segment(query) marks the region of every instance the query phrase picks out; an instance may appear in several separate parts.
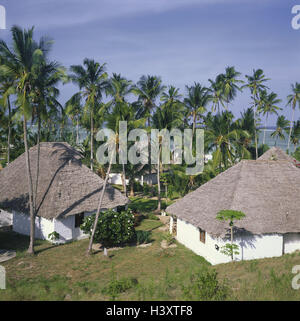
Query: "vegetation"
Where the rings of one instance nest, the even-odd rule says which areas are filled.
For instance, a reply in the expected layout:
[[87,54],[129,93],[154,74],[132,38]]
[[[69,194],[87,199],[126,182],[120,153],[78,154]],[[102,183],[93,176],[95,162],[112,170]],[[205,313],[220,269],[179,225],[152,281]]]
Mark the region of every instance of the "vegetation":
[[[300,253],[287,254],[282,257],[222,264],[213,267],[202,258],[178,243],[176,248],[162,250],[160,244],[165,234],[157,229],[153,229],[151,237],[153,244],[149,247],[143,248],[128,246],[116,251],[109,251],[110,261],[100,253],[87,257],[82,255],[88,244],[88,240],[77,241],[59,246],[55,246],[45,241],[37,240],[35,244],[36,253],[35,257],[27,257],[26,252],[29,242],[29,238],[12,232],[0,232],[0,246],[5,249],[16,250],[17,257],[1,264],[6,268],[7,276],[7,291],[0,291],[0,300],[110,300],[114,299],[123,300],[259,300],[300,300],[300,292],[292,289],[291,284],[293,277],[292,268],[299,263]],[[137,229],[145,230],[150,223],[157,222],[145,219]]]

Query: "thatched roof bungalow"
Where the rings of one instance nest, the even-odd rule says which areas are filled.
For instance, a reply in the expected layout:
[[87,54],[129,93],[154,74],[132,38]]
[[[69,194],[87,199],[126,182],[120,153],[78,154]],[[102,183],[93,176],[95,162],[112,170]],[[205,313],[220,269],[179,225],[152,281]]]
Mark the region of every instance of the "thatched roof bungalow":
[[[49,234],[55,231],[60,234],[60,241],[65,241],[80,238],[84,236],[80,230],[79,226],[85,216],[95,212],[97,208],[99,197],[104,181],[81,162],[82,155],[73,148],[68,143],[40,143],[40,162],[37,198],[36,238],[47,239]],[[23,154],[11,163],[0,172],[0,208],[7,210],[13,213],[13,230],[20,233],[28,235],[30,231],[28,185],[26,171],[25,154]],[[102,209],[113,209],[119,206],[124,206],[128,203],[128,199],[117,190],[108,185],[104,197]],[[30,149],[30,160],[34,189],[35,191],[37,168],[37,145]]]
[[240,252],[234,259],[243,260],[278,256],[300,249],[300,171],[290,160],[243,160],[176,202],[165,210],[172,216],[170,227],[170,231],[174,233],[179,241],[198,254],[204,257],[213,264],[224,263],[231,260],[219,250],[229,241],[229,223],[216,220],[217,213],[222,210],[231,210],[242,211],[247,216],[243,219],[236,222],[234,232],[235,244],[239,245]]

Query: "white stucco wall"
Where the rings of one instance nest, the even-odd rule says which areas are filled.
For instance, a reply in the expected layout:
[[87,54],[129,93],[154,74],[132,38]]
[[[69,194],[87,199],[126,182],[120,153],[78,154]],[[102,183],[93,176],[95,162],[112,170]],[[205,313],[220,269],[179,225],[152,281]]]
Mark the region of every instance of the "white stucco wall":
[[283,238],[284,242],[284,252],[285,254],[295,252],[293,251],[300,250],[300,233],[287,233],[289,234],[285,234]]
[[0,209],[0,227],[9,226],[11,226],[13,223],[13,215],[10,213],[2,209]]
[[[197,254],[202,256],[212,264],[217,264],[230,262],[231,258],[221,253],[220,254],[221,247],[230,242],[230,241],[219,238],[215,238],[206,233],[206,239],[204,244],[200,240],[199,229],[191,224],[177,218],[177,233],[176,237],[179,242],[183,244]],[[263,235],[253,235],[249,236],[245,235],[242,237],[238,237],[234,239],[234,243],[239,245],[239,254],[233,258],[236,260],[247,260],[271,257],[281,256],[283,252],[283,235],[279,234],[267,234]],[[291,253],[287,251],[294,251],[297,246],[299,250],[299,239],[297,236],[297,242],[292,236],[287,239],[285,253]],[[170,232],[171,230],[173,221],[171,218],[170,225]],[[219,250],[215,249],[218,245]]]
[[[48,241],[48,235],[54,231],[54,224],[53,220],[49,220],[41,217],[36,217],[35,222],[35,237],[38,239],[47,239]],[[13,231],[14,231],[18,233],[26,235],[30,235],[30,216],[22,213],[19,213],[15,211],[13,211]]]

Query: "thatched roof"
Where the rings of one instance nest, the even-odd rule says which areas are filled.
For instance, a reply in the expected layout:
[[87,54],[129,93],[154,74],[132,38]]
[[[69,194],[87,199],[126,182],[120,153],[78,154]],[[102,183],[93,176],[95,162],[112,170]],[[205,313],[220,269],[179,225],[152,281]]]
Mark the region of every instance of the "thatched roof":
[[284,151],[280,148],[276,147],[272,147],[261,156],[257,159],[260,160],[275,160],[273,161],[280,160],[285,160],[295,163],[297,162],[294,158],[290,156]]
[[[81,163],[82,155],[78,152],[67,143],[40,143],[40,169],[37,198],[38,210],[37,215],[48,219],[72,215],[83,212],[94,211],[97,209],[98,202],[104,181],[87,167]],[[26,173],[25,153],[24,153],[0,172],[0,208],[4,208],[19,211],[25,213],[29,213],[27,172]],[[106,209],[124,205],[128,203],[128,199],[108,184],[102,207]],[[30,159],[33,179],[34,191],[35,186],[37,167],[37,146],[30,148]]]
[[236,223],[237,227],[252,234],[279,233],[300,232],[300,171],[290,161],[283,161],[243,160],[200,187],[196,190],[190,193],[167,208],[167,212],[202,229],[215,236],[219,236],[224,237],[228,231],[228,222],[224,223],[216,220],[216,216],[219,211],[224,209],[241,211],[245,213],[246,217]]

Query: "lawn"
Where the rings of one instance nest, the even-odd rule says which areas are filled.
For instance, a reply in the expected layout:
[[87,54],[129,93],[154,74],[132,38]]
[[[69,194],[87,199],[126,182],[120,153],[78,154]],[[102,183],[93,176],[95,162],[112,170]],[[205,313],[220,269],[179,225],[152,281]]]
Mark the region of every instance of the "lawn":
[[142,248],[134,246],[129,246],[113,251],[109,251],[109,258],[104,257],[101,251],[87,258],[85,254],[88,244],[88,239],[57,246],[52,245],[45,241],[37,241],[36,254],[33,258],[26,255],[29,238],[10,232],[0,232],[0,247],[17,250],[17,257],[2,264],[7,270],[7,290],[0,290],[0,300],[109,300],[113,299],[124,300],[184,300],[190,298],[191,285],[195,284],[195,276],[199,271],[210,273],[215,270],[218,274],[218,279],[221,284],[227,279],[228,289],[226,299],[251,300],[300,300],[300,291],[292,290],[291,281],[294,276],[291,272],[293,265],[300,265],[300,252],[278,258],[224,264],[213,267],[202,258],[178,243],[176,248],[163,250],[159,245],[166,233],[157,228],[158,221],[144,219],[138,229],[152,230],[152,246]]

